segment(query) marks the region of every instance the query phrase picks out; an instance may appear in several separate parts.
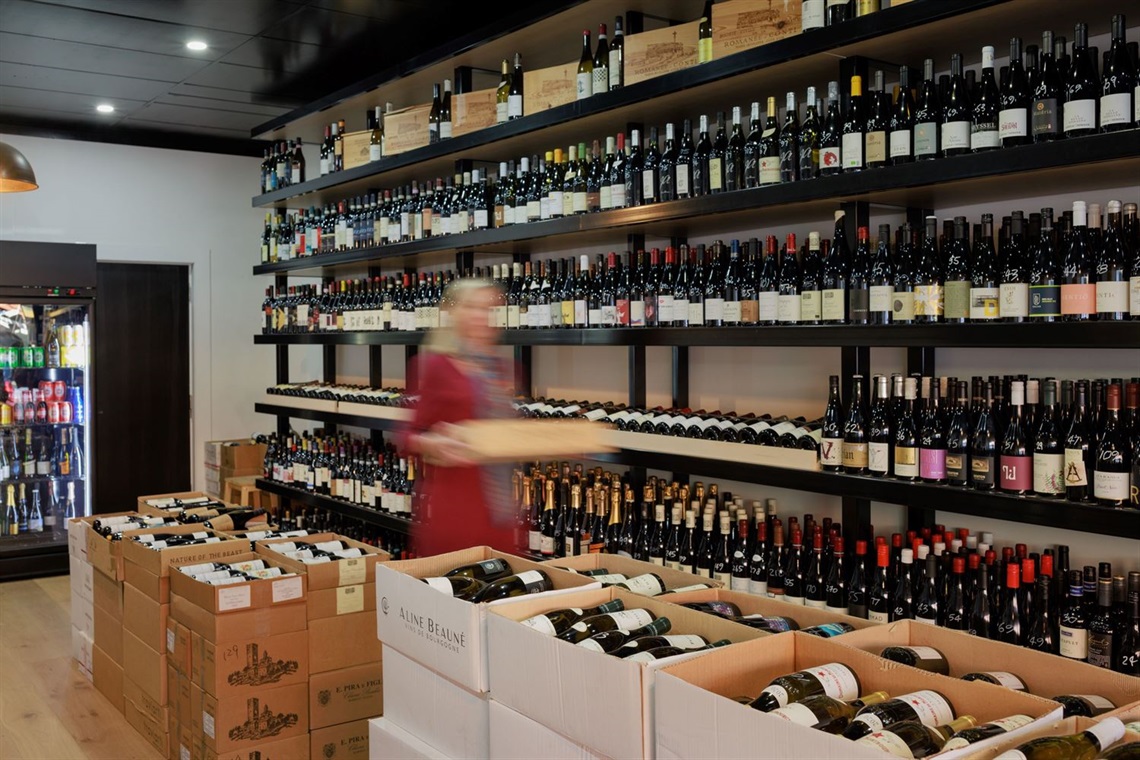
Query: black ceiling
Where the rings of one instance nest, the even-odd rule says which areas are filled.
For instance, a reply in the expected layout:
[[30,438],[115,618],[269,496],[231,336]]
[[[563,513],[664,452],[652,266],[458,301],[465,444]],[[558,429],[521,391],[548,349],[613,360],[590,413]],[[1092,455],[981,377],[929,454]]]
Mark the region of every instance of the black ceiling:
[[[247,153],[258,148],[248,140],[252,128],[305,103],[494,22],[494,3],[465,0],[0,0],[0,131],[72,135],[111,141]],[[208,43],[208,50],[194,53],[185,46],[192,39]],[[97,113],[97,104],[114,105],[112,114]]]

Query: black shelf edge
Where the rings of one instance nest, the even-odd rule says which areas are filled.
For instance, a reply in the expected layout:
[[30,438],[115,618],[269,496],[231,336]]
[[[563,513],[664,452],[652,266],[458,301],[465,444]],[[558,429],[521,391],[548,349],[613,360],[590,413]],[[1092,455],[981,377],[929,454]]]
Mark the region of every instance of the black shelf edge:
[[[263,403],[255,403],[254,412],[293,418],[298,418],[385,431],[394,430],[402,423],[398,420],[382,419],[360,415],[296,408],[285,405],[278,405]],[[282,396],[283,401],[287,401],[289,397]]]
[[[272,206],[291,199],[422,162],[444,157],[587,116],[641,103],[654,98],[707,84],[778,64],[828,53],[833,50],[905,30],[920,27],[977,10],[1003,4],[1012,0],[942,0],[910,3],[835,26],[795,34],[780,40],[697,66],[657,77],[583,100],[570,103],[368,164],[321,177],[253,197],[253,207]],[[253,134],[262,134],[270,123],[254,128]],[[381,84],[373,82],[370,89]],[[286,124],[276,124],[274,130]]]
[[812,202],[866,198],[874,193],[924,187],[935,187],[950,183],[1060,168],[1083,174],[1090,163],[1132,161],[1140,168],[1140,129],[1037,144],[829,176],[803,181],[561,218],[357,250],[303,257],[283,262],[255,265],[254,275],[292,273],[319,274],[334,267],[435,252],[467,250],[564,235],[605,230]]
[[257,488],[309,506],[326,509],[386,529],[408,534],[412,523],[409,519],[396,517],[325,496],[314,494],[259,477],[256,481]]
[[[951,324],[866,326],[862,325],[806,325],[784,326],[659,328],[610,328],[507,330],[501,332],[501,342],[506,345],[653,346],[771,346],[775,347],[850,346],[901,347],[917,346],[987,348],[1067,348],[1140,349],[1140,321],[1125,322]],[[348,332],[274,335],[254,335],[255,344],[378,345],[418,345],[427,334],[422,332]]]
[[610,454],[595,455],[589,458],[597,461],[748,482],[824,494],[857,498],[933,510],[1026,523],[1068,530],[1140,540],[1140,512],[1130,509],[1118,509],[1056,499],[1017,496],[996,492],[982,492],[948,486],[828,472],[803,471],[769,466],[743,464],[718,460],[626,450]]

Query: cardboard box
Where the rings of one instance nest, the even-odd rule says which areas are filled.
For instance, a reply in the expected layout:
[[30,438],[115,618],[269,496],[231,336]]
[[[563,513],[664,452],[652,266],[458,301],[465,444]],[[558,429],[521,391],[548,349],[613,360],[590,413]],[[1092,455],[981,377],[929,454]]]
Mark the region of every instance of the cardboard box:
[[390,156],[427,146],[429,142],[429,119],[431,108],[431,103],[411,106],[384,114],[384,156]]
[[754,697],[777,676],[828,663],[842,662],[852,669],[859,679],[858,694],[881,690],[893,695],[928,689],[940,692],[954,705],[957,715],[971,714],[981,723],[1014,714],[1026,714],[1039,719],[1052,719],[1060,714],[1058,705],[1048,700],[984,683],[962,681],[897,664],[841,644],[795,631],[719,650],[658,670],[655,683],[656,753],[659,758],[699,757],[712,759],[747,756],[753,758],[783,760],[793,746],[799,756],[851,760],[883,760],[882,751],[773,716],[734,701],[737,696]]
[[121,714],[124,710],[124,695],[123,691],[124,677],[124,669],[105,652],[96,645],[92,650],[92,680],[95,687]]
[[840,615],[821,609],[792,604],[772,598],[723,589],[715,590],[705,590],[663,595],[660,599],[675,604],[679,604],[714,601],[730,602],[736,605],[744,615],[759,614],[766,616],[782,616],[794,619],[801,628],[837,622],[845,623],[858,630],[880,625],[868,620],[847,615]]
[[343,134],[343,163],[344,169],[349,169],[366,164],[370,162],[371,129]]
[[559,594],[567,590],[599,586],[587,577],[570,573],[484,547],[473,548],[425,558],[379,564],[376,571],[377,615],[377,633],[387,648],[393,648],[430,666],[441,674],[474,691],[486,691],[488,680],[486,669],[485,605],[475,605],[441,593],[422,582],[422,578],[442,575],[458,566],[493,558],[505,559],[516,573],[537,570],[548,574],[556,590],[547,594]]
[[836,643],[878,654],[887,646],[900,645],[930,646],[945,654],[950,666],[950,676],[956,678],[970,672],[985,671],[1009,671],[1023,680],[1031,693],[1045,698],[1077,692],[1101,695],[1119,707],[1140,700],[1140,679],[1125,677],[1107,670],[1065,658],[987,639],[981,639],[965,633],[909,621],[875,626],[837,638]]
[[724,586],[721,582],[710,578],[704,577],[620,555],[594,553],[570,557],[550,559],[543,563],[556,567],[580,572],[605,568],[611,573],[622,574],[629,578],[649,573],[657,574],[665,583],[667,589],[675,589],[702,583],[718,588]]
[[69,556],[87,563],[87,523],[84,519],[78,518],[71,518],[67,523]]
[[219,699],[205,692],[201,694],[201,724],[205,747],[218,753],[252,747],[257,745],[298,736],[304,736],[304,752],[308,752],[308,688],[305,683],[270,689],[262,689],[252,694]]
[[[261,443],[257,443],[248,439],[234,441],[223,441],[220,450],[220,458],[219,465],[220,469],[243,470],[255,469],[260,470],[263,466],[268,445]],[[354,134],[370,134],[367,132],[359,132]],[[350,136],[346,135],[346,140]]]
[[703,440],[617,430],[610,430],[605,435],[606,442],[613,447],[655,453],[698,457],[706,459],[769,466],[808,471],[821,471],[816,452],[770,446],[753,446],[724,442]]
[[[223,534],[214,532],[200,524],[179,525],[129,532],[130,536],[148,533],[168,533],[181,534],[203,532],[219,537],[222,541],[214,543],[177,546],[161,549],[150,548],[140,542],[131,540],[123,540],[122,554],[124,562],[137,565],[136,573],[140,570],[158,578],[166,578],[169,574],[169,567],[172,562],[183,564],[196,564],[208,562],[221,562],[234,561],[230,558],[249,553],[246,542],[234,540]],[[140,584],[147,585],[140,580]]]
[[97,646],[115,662],[119,665],[123,665],[123,629],[121,620],[115,619],[113,615],[102,608],[94,608],[94,635],[92,639]]
[[[133,705],[149,720],[157,724],[167,725],[171,711],[168,705],[157,700],[147,693],[143,688],[128,677],[123,678],[123,695],[125,700]],[[177,688],[177,682],[168,682],[173,690]],[[166,672],[169,679],[169,665]]]
[[172,729],[170,733],[170,752],[171,760],[191,760],[193,751],[193,734],[188,725],[180,722],[177,731]]
[[586,453],[595,454],[617,450],[608,440],[609,425],[577,419],[512,420],[471,420],[455,425],[455,437],[469,445],[472,458],[482,462],[511,462],[539,457],[580,457]]
[[174,717],[184,726],[189,729],[192,717],[191,708],[192,696],[192,684],[189,675],[178,672],[172,666],[168,665],[168,682],[169,712]]
[[124,715],[129,725],[136,729],[154,749],[165,757],[169,752],[169,736],[167,723],[160,724],[150,719],[131,702],[126,701],[124,705]]
[[577,99],[576,82],[578,61],[541,69],[524,70],[524,115],[530,115],[573,102]]
[[[385,719],[428,745],[441,756],[452,758],[489,758],[489,695],[473,692],[390,648],[385,649],[383,680]],[[555,684],[539,685],[536,680],[535,685],[547,696],[560,693]],[[403,757],[403,755],[377,755],[373,757]]]
[[447,756],[394,724],[388,718],[376,718],[368,721],[369,733],[369,758],[399,758],[403,760],[450,760]]
[[95,608],[91,599],[84,597],[72,589],[70,596],[70,618],[72,627],[81,631],[90,638],[94,638],[94,622]]
[[208,495],[200,491],[186,491],[184,492],[174,492],[159,494],[144,495],[137,497],[137,510],[139,514],[160,515],[169,515],[170,511],[163,509],[163,502],[183,501],[193,499],[209,499]]
[[273,544],[287,543],[299,540],[292,538],[269,539],[256,542],[255,547],[258,554],[271,558],[274,564],[290,572],[306,574],[307,578],[307,589],[313,590],[372,583],[375,581],[375,564],[391,561],[391,555],[380,549],[335,533],[322,533],[302,537],[298,539],[309,544],[338,540],[353,548],[360,549],[365,556],[341,559],[327,563],[307,564],[291,559],[272,549]]
[[160,705],[166,705],[168,700],[167,662],[165,653],[151,649],[131,633],[123,631],[124,651],[123,669],[125,677],[133,681],[148,695]]
[[373,610],[330,618],[323,618],[308,621],[310,637],[309,646],[309,661],[310,673],[318,673],[378,662],[381,658],[381,642],[377,637],[377,613]]
[[310,728],[322,728],[348,722],[364,720],[383,715],[383,672],[381,663],[377,662],[349,668],[311,675],[309,679],[309,716]]
[[[318,729],[311,729],[309,756],[321,760],[369,760],[369,720],[364,719]],[[403,757],[396,755],[385,755],[381,757]]]
[[94,638],[92,636],[72,626],[72,656],[87,679],[92,680]]
[[[996,742],[992,740],[982,749],[976,744],[967,749],[948,753],[944,757],[954,760],[992,760],[1004,752],[1011,750],[1032,739],[1049,736],[1059,736],[1076,734],[1095,726],[1099,719],[1091,719],[1080,717],[1075,717],[1043,723],[1036,723],[997,738]],[[1116,747],[1140,742],[1140,734],[1127,730],[1122,739],[1110,747]]]
[[202,639],[200,645],[192,653],[193,663],[190,670],[193,683],[215,697],[225,698],[255,693],[264,690],[307,682],[309,678],[309,631],[297,631],[277,635],[262,637],[250,637],[244,641],[232,641],[217,645]]
[[763,45],[800,33],[802,25],[801,16],[801,0],[786,0],[774,3],[767,0],[729,0],[712,5],[713,56],[714,60],[745,50]]
[[531,760],[536,757],[548,760],[605,760],[604,756],[563,736],[515,711],[504,706],[495,700],[491,700],[489,712],[490,724],[490,756],[500,760]]
[[1117,709],[1101,715],[1096,719],[1099,720],[1109,717],[1116,717],[1126,723],[1135,722],[1140,721],[1140,700],[1129,704],[1117,707]]
[[95,607],[105,610],[116,620],[121,622],[123,614],[123,583],[119,580],[115,580],[111,576],[101,573],[94,573],[93,578],[93,603]]
[[[523,598],[487,608],[488,667],[491,689],[496,701],[601,754],[621,758],[651,756],[653,741],[653,671],[674,660],[643,664],[605,655],[574,645],[518,623],[537,614],[567,607],[591,608],[615,599],[622,599],[626,610],[645,609],[655,618],[666,617],[673,623],[670,633],[703,635],[709,642],[727,638],[736,643],[770,636],[770,634],[713,616],[612,587],[565,594],[555,598]],[[558,684],[551,698],[536,698],[536,684]]]
[[[493,88],[454,95],[452,99],[452,136],[456,137],[496,125],[497,116],[497,88]],[[525,87],[525,71],[524,73],[524,89]]]
[[325,618],[329,618],[363,612],[369,613],[375,620],[376,598],[375,583],[314,590],[309,589],[307,604],[308,617],[310,621]]
[[179,673],[189,676],[191,672],[191,633],[187,627],[168,615],[165,638],[165,645],[168,661]]
[[201,760],[294,760],[308,757],[309,747],[309,735],[304,735],[229,751],[217,752],[205,747],[201,742],[197,743]]
[[[197,564],[197,559],[184,562],[178,562],[170,574],[170,586],[173,593],[216,615],[223,615],[243,611],[271,608],[285,605],[305,603],[305,576],[300,574],[217,586],[201,582],[177,569],[179,565]],[[247,552],[226,557],[227,562],[262,560],[269,566],[276,566],[271,557]],[[244,544],[239,541],[227,541],[226,543]]]
[[93,566],[82,558],[70,554],[69,559],[69,580],[72,593],[81,596],[89,601],[93,601]]
[[115,541],[96,532],[94,528],[94,522],[98,519],[126,515],[137,516],[139,512],[121,512],[77,519],[84,527],[84,537],[87,559],[94,569],[112,580],[123,581],[122,566],[122,548],[123,540]]
[[245,640],[250,637],[264,636],[306,630],[305,605],[299,604],[280,605],[265,609],[256,609],[217,615],[178,595],[172,594],[170,613],[176,620],[207,641],[214,643]]
[[167,621],[169,610],[169,604],[160,604],[130,584],[124,584],[124,602],[123,629],[129,631],[150,648],[159,651],[164,651],[167,643]]
[[624,82],[628,86],[649,79],[686,68],[698,65],[699,20],[692,22],[625,36]]
[[207,465],[206,470],[206,493],[210,496],[219,500],[224,499],[226,482],[231,478],[242,477],[263,476],[263,465],[247,467],[225,467],[217,468]]

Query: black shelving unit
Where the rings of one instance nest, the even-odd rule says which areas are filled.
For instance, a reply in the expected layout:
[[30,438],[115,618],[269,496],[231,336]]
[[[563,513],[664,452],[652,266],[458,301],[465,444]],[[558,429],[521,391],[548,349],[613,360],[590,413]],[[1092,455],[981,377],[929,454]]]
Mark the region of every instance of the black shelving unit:
[[[306,409],[291,407],[284,403],[280,405],[261,403],[255,403],[255,412],[277,416],[304,419],[333,424],[339,424],[382,431],[394,430],[399,425],[398,421],[358,415]],[[287,402],[288,397],[283,397],[283,402]]]
[[1080,186],[1090,175],[1090,164],[1096,164],[1097,182],[1131,183],[1140,171],[1140,130],[1092,136],[847,173],[803,181],[548,220],[389,245],[310,256],[254,266],[254,274],[323,275],[340,268],[435,253],[469,251],[503,252],[514,244],[554,239],[571,244],[614,238],[628,232],[658,232],[671,235],[717,230],[769,209],[808,208],[823,216],[839,202],[867,200],[904,207],[932,208],[965,199],[973,192],[1017,192],[1028,177],[1072,187]]
[[384,529],[407,534],[412,524],[411,520],[375,510],[362,507],[334,498],[312,493],[259,477],[256,482],[258,489],[279,495],[297,503],[338,513]]

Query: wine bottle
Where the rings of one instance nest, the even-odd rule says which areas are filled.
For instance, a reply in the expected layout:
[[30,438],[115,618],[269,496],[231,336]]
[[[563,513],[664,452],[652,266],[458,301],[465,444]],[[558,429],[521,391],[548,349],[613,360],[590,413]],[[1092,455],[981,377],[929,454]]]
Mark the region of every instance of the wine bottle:
[[607,92],[610,88],[610,77],[608,69],[610,59],[606,25],[599,23],[598,36],[598,41],[592,66],[591,93],[596,94]]
[[[507,102],[507,120],[513,120],[523,117],[524,77],[520,53],[515,53]],[[503,179],[502,173],[499,179]]]
[[778,142],[780,158],[780,181],[785,183],[799,180],[800,149],[799,144],[801,128],[799,123],[795,92],[787,92],[786,99],[785,121],[780,129]]
[[764,712],[769,712],[814,695],[822,694],[844,701],[850,701],[857,698],[861,689],[858,677],[852,669],[843,663],[831,663],[775,678],[749,706]]
[[624,44],[623,21],[622,16],[615,16],[614,38],[609,47],[607,68],[609,80],[609,90],[621,89],[624,84]]
[[478,603],[487,602],[512,597],[545,592],[553,588],[553,584],[549,576],[543,570],[531,570],[497,579],[488,583],[485,587],[472,597],[471,601]]
[[1021,567],[1016,561],[1010,561],[1006,567],[1006,575],[1004,592],[1001,598],[1001,610],[997,618],[994,638],[1000,641],[1017,645],[1021,645],[1023,641],[1022,611],[1020,606],[1019,591],[1021,579]]
[[941,106],[938,100],[938,90],[934,78],[934,60],[927,58],[923,64],[923,78],[916,101],[913,122],[913,155],[916,160],[930,160],[939,157],[941,143],[940,136]]
[[1132,102],[1138,82],[1135,62],[1129,52],[1125,34],[1126,25],[1124,15],[1113,15],[1111,28],[1112,34],[1111,45],[1102,74],[1099,105],[1099,125],[1102,132],[1115,131],[1128,128],[1136,119],[1135,114],[1140,105]]
[[[628,642],[646,636],[656,636],[665,634],[671,629],[671,623],[668,618],[661,617],[653,620],[640,627],[631,630],[611,629],[603,631],[577,642],[577,646],[603,653],[612,653]],[[646,612],[646,617],[650,617]]]
[[1095,66],[1090,56],[1088,45],[1088,25],[1082,22],[1076,24],[1070,66],[1064,81],[1063,133],[1065,137],[1074,137],[1095,134],[1098,124],[1097,115],[1098,95],[1100,88],[1096,78]]
[[709,640],[699,635],[654,635],[641,637],[629,640],[611,653],[618,658],[631,658],[632,662],[658,660],[657,656],[642,658],[634,656],[650,653],[654,650],[665,648],[673,648],[678,653],[703,649],[709,646]]
[[829,397],[824,414],[823,435],[820,444],[820,460],[822,468],[826,471],[840,471],[842,467],[844,428],[842,403],[840,397],[839,378],[836,374],[829,377]]
[[951,56],[951,71],[949,88],[941,105],[941,141],[940,148],[943,155],[949,157],[966,153],[970,151],[971,125],[971,118],[968,87],[962,74],[962,56],[956,53]]
[[884,80],[882,70],[876,70],[874,76],[874,85],[866,95],[865,112],[866,117],[864,150],[865,166],[869,168],[878,168],[888,165],[888,135],[891,129],[891,100],[889,95],[884,92]]
[[1087,221],[1087,207],[1084,201],[1074,201],[1072,214],[1073,218],[1072,228],[1069,234],[1069,244],[1065,254],[1062,273],[1061,298],[1061,314],[1066,321],[1086,321],[1092,319],[1096,311],[1096,278],[1094,256],[1090,243]]
[[876,567],[871,581],[867,599],[867,617],[871,622],[882,623],[890,622],[892,607],[892,597],[889,580],[890,548],[886,543],[876,545]]
[[821,126],[819,108],[819,103],[815,87],[808,87],[806,94],[806,111],[804,120],[801,126],[797,142],[799,153],[797,173],[798,179],[803,180],[816,178],[819,174],[820,134]]
[[591,97],[593,93],[593,59],[590,32],[588,29],[583,31],[582,51],[577,69],[576,86],[576,100],[582,100]]
[[888,693],[878,690],[851,702],[846,702],[824,694],[810,696],[798,702],[794,702],[770,712],[771,716],[776,717],[832,734],[841,734],[860,709],[873,705],[878,705],[888,699]]
[[1099,578],[1097,582],[1096,610],[1088,621],[1088,643],[1087,662],[1091,665],[1108,669],[1112,669],[1115,658],[1114,647],[1119,636],[1118,621],[1113,605],[1112,578]]
[[614,610],[588,616],[583,616],[567,625],[554,636],[571,643],[579,643],[597,634],[615,630],[632,631],[647,625],[653,620],[653,616],[647,611],[640,609],[631,610]]
[[1124,735],[1124,724],[1117,718],[1108,718],[1077,734],[1069,735],[1040,737],[1029,740],[1008,751],[1002,753],[993,760],[1074,760],[1095,757],[1115,743]]
[[1062,695],[1050,697],[1054,701],[1060,703],[1063,707],[1063,718],[1075,717],[1094,718],[1106,712],[1114,710],[1116,706],[1113,702],[1099,695],[1085,694],[1078,694],[1074,695]]
[[[1060,136],[1063,98],[1059,73],[1059,64],[1054,55],[1054,37],[1052,31],[1044,31],[1042,37],[1038,71],[1032,94],[1031,134],[1034,142],[1044,142],[1056,140]],[[1065,49],[1062,41],[1061,50]]]
[[[1000,315],[1003,322],[1024,322],[1029,316],[1029,292],[1027,266],[1023,244],[1023,225],[1024,217],[1022,211],[1014,211],[1009,219],[1009,234],[1003,242],[1001,253]],[[1062,288],[1062,300],[1065,295]]]
[[[922,646],[888,646],[879,654],[883,658],[928,671],[945,675],[949,675],[949,664],[947,659],[941,651],[932,647]],[[910,549],[903,549],[904,554],[911,551]],[[905,574],[910,574],[908,568]]]
[[932,690],[923,690],[888,699],[879,704],[869,705],[860,710],[842,734],[847,739],[856,740],[906,721],[916,721],[932,728],[950,723],[955,717],[954,707],[943,694]]
[[855,374],[852,378],[852,392],[850,397],[846,418],[843,424],[842,443],[842,470],[849,474],[866,474],[868,467],[868,436],[866,414],[864,407],[863,376]]
[[670,640],[680,640],[676,643],[640,651],[627,657],[630,662],[646,663],[652,662],[679,655],[726,646],[734,642],[728,639],[722,639],[711,643],[707,643],[702,646],[695,646],[696,641],[702,641],[703,637],[689,635],[691,636],[663,637],[644,637],[634,640],[639,642],[648,638],[664,638]]
[[1027,715],[1018,714],[961,730],[952,735],[943,747],[944,752],[962,748],[981,741],[1010,732],[1032,723],[1034,719]]
[[774,97],[768,97],[767,102],[767,115],[760,141],[757,158],[758,162],[758,182],[760,186],[779,184],[782,180],[780,144],[781,140],[781,132],[776,111],[776,102]]
[[912,579],[912,568],[914,561],[913,549],[907,548],[901,551],[901,564],[897,571],[895,579],[895,587],[892,594],[889,618],[889,622],[894,622],[898,620],[911,619],[915,617],[914,612],[915,596]]
[[444,577],[464,577],[473,578],[485,582],[490,582],[507,576],[512,573],[510,566],[505,560],[498,558],[492,559],[457,567],[446,573]]
[[803,254],[800,277],[800,310],[799,321],[806,324],[819,324],[822,318],[822,291],[823,263],[821,255],[820,238],[818,232],[813,231],[809,233],[807,251]]
[[613,612],[620,612],[624,610],[623,600],[617,599],[592,608],[567,608],[539,614],[519,622],[525,625],[548,635],[556,637],[564,633],[573,625],[585,619]]
[[841,135],[841,154],[843,171],[848,172],[861,171],[864,167],[864,130],[866,126],[866,118],[863,100],[862,85],[862,76],[851,76],[848,106],[844,114]]
[[938,753],[953,734],[976,725],[976,720],[971,716],[966,715],[955,719],[948,724],[936,727],[927,725],[917,721],[906,721],[896,724],[890,728],[875,732],[858,740],[862,744],[872,746],[896,757],[907,758],[922,758]]
[[1022,57],[1022,39],[1014,36],[1010,41],[1009,73],[1001,90],[1000,98],[1001,108],[998,119],[1001,144],[1003,148],[1013,147],[1031,142],[1029,131],[1029,106],[1031,94],[1027,80]]
[[841,148],[843,123],[840,111],[838,82],[834,81],[828,83],[828,106],[820,136],[819,171],[820,175],[825,176],[837,174],[843,171]]
[[470,601],[485,588],[487,584],[475,578],[462,576],[454,577],[430,577],[422,579],[424,583],[436,590],[462,600]]
[[1095,460],[1093,479],[1093,496],[1102,506],[1123,507],[1128,504],[1129,496],[1132,451],[1130,442],[1120,414],[1121,404],[1121,386],[1113,382],[1107,389],[1105,410],[1096,435]]
[[[999,116],[1003,105],[994,76],[994,47],[986,45],[982,50],[982,66],[981,80],[978,84],[972,106],[971,151],[980,152],[996,149],[1002,146]],[[1017,56],[1020,59],[1020,50],[1018,45]]]
[[1096,311],[1098,321],[1118,321],[1127,319],[1129,314],[1128,251],[1122,235],[1121,225],[1122,217],[1120,200],[1110,200],[1107,206],[1108,222],[1103,241],[1096,259]]
[[1083,576],[1081,570],[1072,570],[1069,574],[1069,595],[1059,619],[1059,654],[1063,657],[1087,662],[1088,652],[1088,628],[1083,601]]
[[1023,414],[1025,388],[1023,381],[1013,381],[1011,385],[1009,420],[1002,438],[1000,460],[1001,475],[1000,488],[1005,492],[1023,495],[1032,490],[1032,456]]

